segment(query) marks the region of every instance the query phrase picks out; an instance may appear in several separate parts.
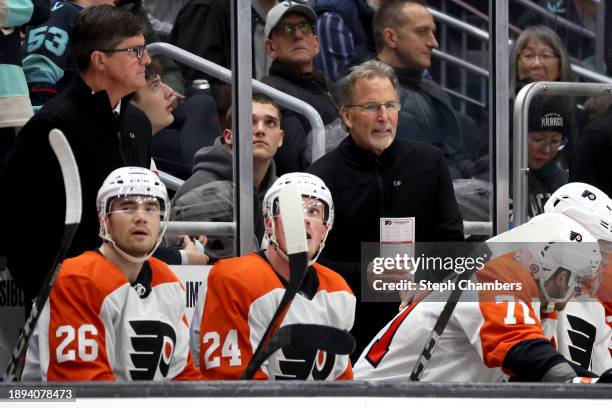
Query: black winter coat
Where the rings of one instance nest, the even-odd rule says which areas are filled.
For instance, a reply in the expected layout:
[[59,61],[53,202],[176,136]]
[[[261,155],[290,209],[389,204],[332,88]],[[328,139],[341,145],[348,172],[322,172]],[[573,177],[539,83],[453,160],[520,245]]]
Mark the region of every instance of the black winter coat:
[[569,177],[571,182],[581,182],[590,184],[600,189],[608,195],[612,197],[612,106],[602,116],[587,127],[576,147],[575,147],[573,160]]
[[[26,124],[19,134],[14,154],[9,161],[1,178],[0,199],[0,223],[2,230],[0,237],[0,254],[8,256],[8,267],[13,277],[24,290],[28,298],[36,296],[44,279],[49,272],[63,233],[65,212],[65,194],[60,168],[48,142],[49,131],[54,128],[62,130],[66,136],[74,153],[80,174],[82,193],[82,219],[68,252],[68,257],[76,256],[86,250],[95,249],[101,242],[98,237],[99,226],[96,210],[96,194],[104,180],[112,170],[128,165],[150,167],[151,124],[145,114],[129,103],[130,95],[122,99],[120,117],[116,121],[107,94],[103,91],[94,94],[79,76],[67,89],[51,100]],[[130,123],[122,121],[124,115],[130,110]]]
[[[310,74],[294,74],[284,65],[275,60],[270,68],[270,75],[262,78],[262,82],[299,99],[311,105],[321,116],[323,123],[327,125],[339,117],[339,111],[327,81],[322,72],[317,70]],[[309,140],[311,127],[309,121],[302,115],[285,108],[281,108],[281,127],[285,133],[283,144],[274,158],[279,176],[288,172],[303,171],[311,164],[311,141]]]

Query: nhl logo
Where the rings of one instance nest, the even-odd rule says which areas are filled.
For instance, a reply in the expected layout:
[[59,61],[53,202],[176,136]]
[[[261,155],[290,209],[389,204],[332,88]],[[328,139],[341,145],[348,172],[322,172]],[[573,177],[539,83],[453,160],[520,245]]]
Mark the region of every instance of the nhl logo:
[[573,241],[581,242],[582,241],[582,237],[581,234],[577,233],[573,231],[571,231],[570,234],[570,240]]
[[134,286],[134,289],[139,296],[142,297],[146,294],[147,291],[145,287],[140,283],[136,283]]

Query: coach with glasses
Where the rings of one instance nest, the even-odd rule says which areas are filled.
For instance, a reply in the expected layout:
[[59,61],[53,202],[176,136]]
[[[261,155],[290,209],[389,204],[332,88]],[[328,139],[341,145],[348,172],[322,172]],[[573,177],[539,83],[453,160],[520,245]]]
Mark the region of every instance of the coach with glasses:
[[[265,45],[267,53],[273,60],[268,76],[262,78],[262,82],[299,99],[314,107],[321,116],[323,123],[326,125],[339,118],[338,108],[325,74],[314,67],[314,60],[319,51],[319,40],[315,33],[316,14],[310,6],[292,1],[282,1],[268,12],[265,28]],[[302,171],[310,162],[310,155],[306,150],[307,143],[305,135],[299,135],[291,130],[299,126],[306,135],[311,129],[310,123],[303,115],[284,109],[282,113],[283,118],[282,127],[286,133],[284,145],[279,151],[275,160],[280,175],[288,171]]]
[[398,310],[399,296],[396,303],[363,303],[360,267],[362,243],[380,243],[381,218],[396,218],[415,217],[415,242],[440,242],[463,241],[463,226],[446,161],[439,149],[429,145],[396,138],[399,104],[398,99],[399,85],[393,69],[380,61],[369,60],[353,68],[341,83],[341,116],[349,134],[338,147],[314,163],[308,171],[320,177],[330,189],[336,205],[336,224],[329,236],[320,261],[342,274],[358,297],[355,325],[353,331],[358,344],[354,357],[358,357],[361,350],[381,328]]
[[[8,268],[13,277],[24,290],[28,300],[36,296],[45,277],[49,272],[63,232],[65,211],[64,187],[59,166],[48,142],[49,130],[59,128],[66,136],[74,153],[81,177],[82,199],[82,219],[68,253],[69,257],[97,248],[101,242],[98,237],[99,226],[95,208],[96,194],[104,179],[114,169],[126,166],[150,167],[151,125],[144,113],[129,103],[131,94],[146,86],[145,67],[151,60],[145,48],[144,26],[141,20],[130,12],[111,6],[104,5],[84,9],[77,18],[71,36],[72,52],[80,72],[71,85],[50,101],[26,124],[18,136],[14,155],[7,165],[0,181],[0,223],[2,227],[0,253],[8,257]],[[131,109],[129,123],[122,118]]]

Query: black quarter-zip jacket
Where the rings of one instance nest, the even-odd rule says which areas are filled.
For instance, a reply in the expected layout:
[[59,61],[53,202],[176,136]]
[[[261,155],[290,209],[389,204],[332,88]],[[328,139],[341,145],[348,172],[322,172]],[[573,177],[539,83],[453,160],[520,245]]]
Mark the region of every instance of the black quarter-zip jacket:
[[[359,147],[349,135],[337,148],[311,165],[307,172],[320,176],[331,191],[335,209],[335,220],[319,262],[342,274],[360,301],[361,285],[360,263],[361,259],[361,244],[365,242],[380,242],[380,217],[415,217],[415,238],[417,242],[459,242],[464,240],[462,220],[455,197],[451,179],[446,162],[440,150],[432,146],[396,138],[389,147],[378,156]],[[398,303],[389,304],[364,303],[358,302],[355,328],[353,332],[361,346],[368,343],[380,328],[384,326],[397,310]]]

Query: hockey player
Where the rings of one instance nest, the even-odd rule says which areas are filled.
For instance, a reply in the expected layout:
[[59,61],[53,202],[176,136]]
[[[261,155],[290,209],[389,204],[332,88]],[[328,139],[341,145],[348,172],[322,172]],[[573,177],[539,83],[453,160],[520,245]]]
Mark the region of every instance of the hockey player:
[[185,291],[179,280],[164,263],[150,256],[160,243],[163,233],[160,222],[168,220],[169,204],[166,188],[156,175],[144,168],[126,167],[112,171],[97,193],[97,207],[103,243],[97,251],[89,251],[64,262],[29,344],[23,376],[24,380],[63,381],[125,380],[193,380],[202,378],[195,367],[189,349],[189,331],[185,313]]
[[558,344],[562,353],[569,359],[596,373],[612,367],[612,360],[601,355],[601,349],[608,349],[612,354],[612,342],[610,338],[610,331],[606,330],[605,322],[612,328],[612,201],[604,192],[593,186],[582,183],[569,183],[556,190],[545,204],[544,209],[546,213],[561,213],[576,221],[589,231],[598,240],[603,258],[602,277],[600,286],[596,293],[601,303],[588,298],[584,299],[580,302],[571,302],[563,313],[560,313],[556,332]]
[[[245,256],[218,261],[207,276],[200,292],[191,327],[191,345],[193,353],[199,361],[199,367],[206,379],[238,379],[243,374],[267,327],[283,295],[291,273],[286,250],[285,229],[279,215],[279,194],[286,184],[295,183],[302,195],[308,252],[309,266],[302,285],[282,321],[282,325],[298,323],[320,324],[350,331],[354,320],[355,298],[342,276],[315,262],[323,247],[334,220],[334,208],[331,194],[325,185],[318,177],[304,173],[288,173],[277,179],[265,195],[263,205],[265,236],[269,242],[267,248],[259,253],[252,253]],[[273,354],[255,374],[254,379],[276,379],[321,380],[352,379],[352,369],[348,356],[338,356],[320,351],[295,347],[285,347]]]
[[[480,284],[497,282],[514,286],[509,289],[490,291],[480,290],[464,291],[421,377],[422,381],[439,381],[499,382],[511,376],[519,381],[571,381],[574,377],[591,375],[585,370],[575,369],[557,352],[542,328],[540,313],[560,310],[576,291],[587,290],[598,276],[601,258],[595,239],[577,223],[564,216],[545,214],[532,220],[553,216],[548,229],[539,233],[549,237],[541,243],[524,244],[522,248],[493,259],[473,275],[470,281]],[[373,340],[355,364],[355,378],[361,380],[408,380],[420,357],[428,337],[443,309],[447,293],[436,291],[418,296],[408,307],[401,311]],[[582,242],[577,247],[572,240]]]

